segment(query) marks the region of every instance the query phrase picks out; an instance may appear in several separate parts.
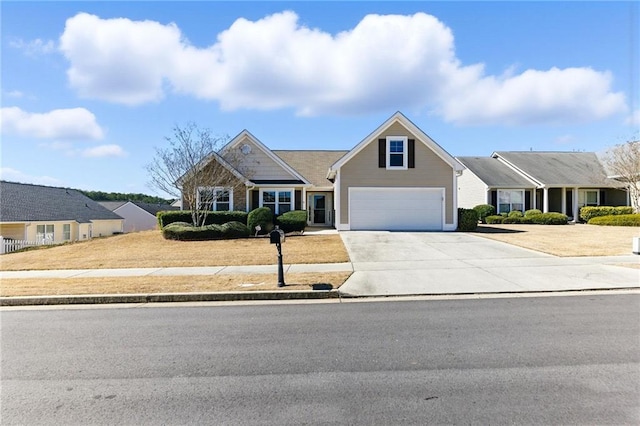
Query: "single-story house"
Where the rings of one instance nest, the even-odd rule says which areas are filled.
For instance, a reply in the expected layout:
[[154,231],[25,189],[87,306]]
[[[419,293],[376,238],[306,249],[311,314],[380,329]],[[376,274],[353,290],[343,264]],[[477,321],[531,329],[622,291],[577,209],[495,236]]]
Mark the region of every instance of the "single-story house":
[[20,240],[41,243],[59,243],[71,241],[85,240],[100,236],[107,236],[123,232],[124,219],[76,190],[64,188],[0,181],[0,236],[6,239]]
[[576,217],[581,207],[606,205],[610,206],[629,205],[628,195],[624,184],[608,177],[601,163],[594,152],[546,152],[524,151],[522,152],[495,152],[489,157],[456,157],[467,168],[458,179],[458,201],[460,207],[471,208],[480,204],[492,204],[498,213],[507,213],[513,210],[525,211],[531,209],[538,209],[544,212],[561,212],[572,218]]
[[464,168],[458,161],[401,113],[397,112],[348,151],[271,150],[245,129],[217,153],[205,161],[221,163],[243,185],[240,191],[229,188],[199,188],[204,192],[219,191],[213,203],[198,203],[214,210],[252,210],[258,207],[268,207],[277,215],[290,210],[306,210],[308,214],[308,225],[332,226],[340,230],[455,230],[457,226],[457,177]]
[[147,203],[136,201],[106,201],[98,203],[124,218],[124,233],[148,230],[152,230],[157,228],[157,213],[161,211],[176,210],[180,208],[167,204],[161,204]]

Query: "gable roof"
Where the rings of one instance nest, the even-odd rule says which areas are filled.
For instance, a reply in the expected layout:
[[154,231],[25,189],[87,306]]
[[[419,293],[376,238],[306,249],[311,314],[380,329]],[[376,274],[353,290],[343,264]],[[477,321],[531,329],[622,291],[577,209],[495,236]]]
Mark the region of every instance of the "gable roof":
[[274,150],[273,152],[302,175],[309,182],[314,186],[320,188],[328,188],[333,186],[332,182],[327,179],[327,171],[329,167],[343,156],[349,152],[345,150],[287,150]]
[[460,163],[404,115],[399,111],[394,114],[370,134],[366,137],[345,155],[333,164],[329,169],[328,176],[333,177],[338,169],[339,169],[347,162],[370,143],[377,140],[378,136],[397,121],[413,134],[445,162],[451,166],[456,171],[460,171],[464,170],[464,166]]
[[271,159],[295,178],[298,179],[304,183],[309,183],[305,178],[261,142],[247,130],[245,129],[236,136],[220,150],[219,155],[223,157],[228,151],[238,145],[244,138],[248,138],[252,143],[262,151]]
[[537,184],[518,173],[504,163],[493,157],[456,157],[468,170],[472,172],[489,187],[516,188],[529,188],[533,186],[537,186]]
[[541,186],[573,186],[620,187],[620,183],[608,178],[603,167],[594,152],[559,152],[511,151],[493,152],[492,157],[498,158],[530,178]]
[[89,223],[95,220],[122,220],[123,218],[76,190],[65,188],[16,183],[4,181],[0,181],[0,222],[50,221],[75,221],[81,223]]
[[137,201],[100,201],[99,204],[114,212],[125,205],[130,204],[134,205],[152,215],[156,216],[159,211],[176,210],[180,208],[167,204],[148,203]]

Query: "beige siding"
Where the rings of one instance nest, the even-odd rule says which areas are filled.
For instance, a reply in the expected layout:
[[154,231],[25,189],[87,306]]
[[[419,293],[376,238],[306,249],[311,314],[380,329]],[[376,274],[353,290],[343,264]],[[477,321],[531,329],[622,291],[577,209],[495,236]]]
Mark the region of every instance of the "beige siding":
[[6,238],[10,238],[16,240],[25,240],[25,224],[20,224],[0,224],[0,236]]
[[[225,156],[225,159],[234,165],[237,165],[237,169],[247,177],[252,180],[289,180],[297,178],[287,171],[280,165],[266,154],[263,150],[259,148],[246,136],[235,146],[237,147]],[[251,146],[251,152],[248,154],[241,154],[240,149],[244,144]]]
[[463,171],[462,175],[457,178],[458,192],[458,207],[465,208],[469,208],[469,209],[481,204],[487,204],[487,188],[483,181],[478,178],[474,173],[468,169]]
[[348,224],[348,187],[436,187],[445,189],[445,222],[449,224],[453,223],[453,185],[454,175],[453,168],[443,160],[399,123],[395,123],[378,137],[383,138],[390,136],[406,136],[410,139],[416,139],[415,150],[415,168],[404,170],[389,170],[378,167],[378,148],[377,137],[374,142],[370,143],[346,163],[342,167],[340,171],[340,224]]
[[123,219],[119,220],[96,220],[92,221],[93,227],[93,237],[110,236],[114,234],[123,232],[123,224],[124,220]]

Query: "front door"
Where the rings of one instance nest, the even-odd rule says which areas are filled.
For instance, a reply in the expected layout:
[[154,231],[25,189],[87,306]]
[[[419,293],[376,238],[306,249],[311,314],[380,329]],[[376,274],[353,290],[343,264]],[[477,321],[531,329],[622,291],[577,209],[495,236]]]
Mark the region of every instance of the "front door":
[[330,195],[326,194],[314,193],[309,195],[308,203],[309,209],[309,225],[331,225]]

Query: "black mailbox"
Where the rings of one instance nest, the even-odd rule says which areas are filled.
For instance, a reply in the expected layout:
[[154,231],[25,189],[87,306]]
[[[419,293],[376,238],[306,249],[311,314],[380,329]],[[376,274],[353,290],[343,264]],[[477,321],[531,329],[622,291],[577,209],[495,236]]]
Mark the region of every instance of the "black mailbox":
[[285,236],[284,232],[276,227],[277,228],[270,232],[270,243],[273,244],[280,244],[284,242],[285,240]]

